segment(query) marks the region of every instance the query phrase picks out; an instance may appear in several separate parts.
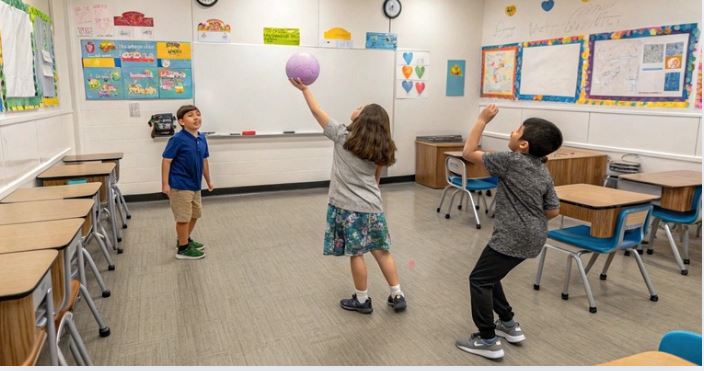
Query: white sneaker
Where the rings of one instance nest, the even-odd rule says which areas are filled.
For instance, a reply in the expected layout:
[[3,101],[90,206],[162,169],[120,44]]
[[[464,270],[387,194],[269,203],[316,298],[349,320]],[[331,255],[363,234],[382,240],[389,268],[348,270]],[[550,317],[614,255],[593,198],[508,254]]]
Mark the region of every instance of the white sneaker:
[[526,338],[522,330],[516,321],[515,326],[511,327],[506,327],[500,319],[495,322],[495,331],[496,335],[504,338],[507,342],[512,343],[519,343],[525,340]]

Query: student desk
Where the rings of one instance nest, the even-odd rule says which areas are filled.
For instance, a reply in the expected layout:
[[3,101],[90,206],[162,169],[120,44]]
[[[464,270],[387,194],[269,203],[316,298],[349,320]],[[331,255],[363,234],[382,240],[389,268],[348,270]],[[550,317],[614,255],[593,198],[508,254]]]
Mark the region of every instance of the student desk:
[[681,358],[668,353],[656,351],[648,351],[600,364],[597,366],[697,366],[697,365]]
[[[52,365],[58,365],[58,357],[55,346],[56,340],[56,331],[54,321],[51,315],[54,311],[53,302],[47,295],[52,286],[51,275],[48,271],[56,259],[59,252],[52,250],[42,250],[27,252],[5,254],[0,257],[0,365],[20,365],[31,359],[36,359],[47,337],[49,341],[49,352]],[[40,312],[44,319],[38,323],[36,316],[37,310],[43,301],[45,312]],[[45,325],[47,330],[42,330]]]
[[630,190],[638,192],[649,193],[660,196],[660,206],[666,209],[682,212],[691,211],[692,199],[696,187],[702,185],[702,173],[697,171],[679,170],[681,171],[671,171],[644,173],[621,175],[618,182],[618,187],[626,190]]
[[[43,250],[57,250],[58,256],[52,266],[53,297],[54,305],[57,310],[56,319],[60,319],[66,311],[70,310],[74,304],[79,290],[99,325],[101,336],[108,336],[110,331],[97,309],[93,300],[85,285],[84,252],[80,230],[85,220],[76,218],[23,224],[0,225],[0,260],[4,258],[6,254]],[[78,267],[80,280],[75,280],[71,262],[75,256],[78,260]]]
[[649,203],[658,198],[657,196],[626,191],[587,184],[575,184],[554,187],[560,202],[560,215],[562,215],[591,223],[591,237],[608,238],[613,236],[617,220],[622,207]]
[[608,161],[608,156],[604,153],[568,147],[562,147],[548,156],[548,160],[546,166],[553,177],[554,185],[558,186],[570,184],[582,184],[602,185],[606,176],[606,172]]
[[70,165],[57,164],[37,176],[37,178],[43,186],[48,186],[65,185],[69,180],[78,178],[85,179],[89,182],[102,182],[101,193],[101,202],[107,202],[113,234],[112,237],[114,247],[119,248],[119,243],[122,239],[116,223],[117,213],[116,215],[115,198],[113,187],[115,182],[114,177],[114,170],[116,165],[113,163],[86,163]]
[[[467,178],[482,178],[491,177],[488,171],[483,165],[475,164],[465,160],[463,157],[463,151],[449,151],[443,153],[449,157],[454,157],[464,161],[467,172]],[[445,186],[447,183],[445,181]],[[444,172],[443,177],[444,179]]]
[[445,187],[448,183],[445,179],[445,164],[446,152],[451,151],[461,151],[464,146],[464,142],[434,142],[416,141],[416,159],[415,157],[416,168],[415,181],[420,184],[428,187],[437,189]]

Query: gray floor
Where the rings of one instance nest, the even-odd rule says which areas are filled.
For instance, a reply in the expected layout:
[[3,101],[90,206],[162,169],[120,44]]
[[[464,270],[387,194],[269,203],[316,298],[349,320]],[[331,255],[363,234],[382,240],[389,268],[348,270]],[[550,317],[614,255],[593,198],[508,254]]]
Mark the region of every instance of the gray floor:
[[[598,307],[597,314],[590,314],[582,286],[574,270],[569,301],[560,300],[565,264],[565,256],[554,253],[548,256],[541,291],[532,290],[538,260],[526,260],[504,280],[505,291],[528,338],[521,346],[506,345],[504,361],[494,362],[455,349],[454,341],[476,330],[471,322],[467,277],[491,233],[492,221],[484,217],[485,228],[477,231],[468,213],[455,210],[450,221],[435,212],[441,192],[410,183],[382,186],[394,246],[392,250],[409,303],[408,311],[398,315],[384,305],[389,289],[373,259],[369,258],[369,291],[374,301],[374,314],[367,316],[339,309],[338,300],[353,293],[347,258],[322,257],[321,248],[327,197],[324,189],[238,196],[204,198],[204,215],[193,236],[207,244],[205,261],[179,261],[174,258],[175,231],[171,212],[166,202],[130,204],[133,216],[124,238],[125,254],[117,256],[117,271],[103,273],[113,295],[107,299],[98,298],[96,285],[91,286],[99,307],[113,331],[109,338],[99,338],[96,325],[83,302],[76,312],[78,326],[96,365],[589,365],[656,348],[662,334],[671,329],[701,330],[701,240],[693,237],[690,273],[686,277],[679,274],[663,234],[657,239],[655,255],[646,256],[646,264],[661,300],[652,303],[633,258],[620,255],[613,262],[607,282],[598,280],[603,256],[590,276]],[[106,264],[95,254],[101,269]]]

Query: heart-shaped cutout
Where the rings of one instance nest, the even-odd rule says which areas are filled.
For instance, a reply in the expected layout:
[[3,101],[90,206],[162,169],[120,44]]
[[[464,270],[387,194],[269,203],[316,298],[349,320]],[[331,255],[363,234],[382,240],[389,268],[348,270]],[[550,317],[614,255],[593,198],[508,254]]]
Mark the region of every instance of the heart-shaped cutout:
[[554,0],[545,0],[547,1],[543,1],[541,4],[542,9],[547,12],[551,10],[554,6],[555,4]]
[[413,68],[410,66],[403,66],[402,68],[402,72],[406,79],[410,78],[411,75],[413,71]]
[[403,58],[406,63],[407,64],[411,64],[411,63],[413,59],[413,53],[411,52],[404,52],[403,54]]
[[402,84],[402,88],[407,92],[408,94],[413,87],[413,85],[412,81],[408,80],[403,80],[401,86]]
[[415,71],[418,77],[421,78],[422,78],[424,73],[425,73],[425,67],[423,66],[416,66],[415,69]]
[[415,85],[416,90],[420,96],[421,93],[422,94],[425,89],[426,86],[424,82],[416,82]]

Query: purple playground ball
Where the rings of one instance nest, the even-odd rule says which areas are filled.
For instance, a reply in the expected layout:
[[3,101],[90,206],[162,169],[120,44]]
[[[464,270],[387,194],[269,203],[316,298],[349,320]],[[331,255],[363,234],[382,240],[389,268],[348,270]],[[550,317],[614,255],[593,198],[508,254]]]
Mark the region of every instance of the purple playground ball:
[[318,61],[311,53],[300,52],[302,53],[297,53],[291,56],[287,62],[286,67],[286,73],[288,77],[293,79],[300,78],[304,85],[311,85],[317,78],[319,74],[320,68]]

